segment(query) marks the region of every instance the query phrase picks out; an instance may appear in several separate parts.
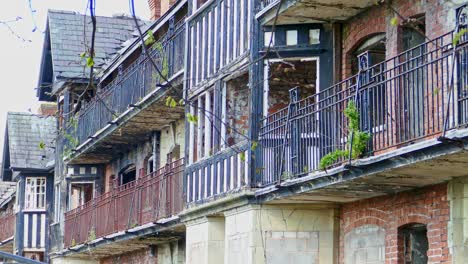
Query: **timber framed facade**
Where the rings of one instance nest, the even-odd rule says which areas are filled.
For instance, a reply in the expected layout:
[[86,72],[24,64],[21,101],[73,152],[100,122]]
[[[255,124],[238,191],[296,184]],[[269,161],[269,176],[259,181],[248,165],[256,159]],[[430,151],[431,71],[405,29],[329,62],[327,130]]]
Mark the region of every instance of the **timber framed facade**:
[[[81,25],[86,16],[63,11],[49,11],[38,92],[40,101],[56,101],[58,116],[53,167],[43,165],[39,170],[16,170],[10,161],[13,146],[8,149],[2,175],[3,182],[18,179],[16,221],[10,213],[12,205],[0,204],[5,210],[0,219],[17,222],[12,244],[12,231],[0,222],[0,248],[23,248],[26,254],[42,249],[44,260],[53,263],[209,263],[466,263],[466,188],[468,173],[468,7],[464,1],[414,0],[376,1],[248,0],[150,0],[153,22],[138,20],[150,55],[145,54],[131,17],[97,17],[102,29],[97,37],[99,74],[95,81],[67,62],[67,58],[80,51],[72,44],[64,48],[59,43],[82,38],[81,32],[71,32],[64,25]],[[90,81],[97,86],[88,90]]]

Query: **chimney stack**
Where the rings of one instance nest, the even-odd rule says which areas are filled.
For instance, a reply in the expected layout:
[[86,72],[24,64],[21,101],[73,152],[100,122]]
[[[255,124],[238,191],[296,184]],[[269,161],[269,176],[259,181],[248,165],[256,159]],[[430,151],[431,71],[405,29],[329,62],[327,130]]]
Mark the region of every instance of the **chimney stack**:
[[44,116],[55,116],[55,115],[57,111],[57,105],[54,103],[42,103],[39,107],[38,111],[37,111],[39,115]]
[[159,18],[165,14],[169,9],[176,1],[177,0],[148,0],[149,7],[151,12],[151,20],[155,20]]

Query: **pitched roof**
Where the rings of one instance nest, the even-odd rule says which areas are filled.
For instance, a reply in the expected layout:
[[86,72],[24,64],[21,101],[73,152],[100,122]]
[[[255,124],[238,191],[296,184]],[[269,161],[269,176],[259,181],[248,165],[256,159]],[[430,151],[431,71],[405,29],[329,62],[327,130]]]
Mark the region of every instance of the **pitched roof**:
[[[86,68],[86,60],[80,58],[80,54],[84,52],[86,46],[89,47],[91,42],[92,29],[91,18],[88,16],[82,15],[75,12],[66,11],[48,10],[47,34],[50,36],[50,45],[54,78],[61,79],[86,79],[89,75],[89,68]],[[109,17],[97,16],[96,19],[95,54],[94,65],[97,72],[106,64],[107,60],[111,59],[122,46],[125,41],[133,37],[135,26],[133,19],[129,16],[120,16]],[[48,41],[46,35],[46,42]]]
[[[54,71],[57,77],[72,78],[86,77],[87,75],[83,76],[85,65],[85,61],[80,58],[80,54],[85,50],[85,46],[90,46],[92,30],[91,18],[74,12],[49,10],[48,15],[48,23],[50,34],[52,60]],[[134,30],[134,22],[130,18],[122,17],[118,18],[114,17],[96,17],[97,30],[95,40],[95,65],[97,68],[105,62],[105,60],[113,56],[122,43],[132,36],[130,35]],[[86,32],[86,41],[85,38],[85,30]],[[86,27],[84,26],[86,21]]]
[[0,208],[2,207],[10,201],[13,197],[16,192],[16,183],[14,182],[0,182]]
[[[54,160],[54,152],[53,143],[56,136],[56,119],[52,116],[45,117],[27,113],[9,112],[7,118],[6,135],[7,139],[5,139],[8,143],[7,147],[9,151],[10,165],[11,168],[22,169],[47,169],[50,161]],[[40,148],[41,142],[46,146],[44,148]]]

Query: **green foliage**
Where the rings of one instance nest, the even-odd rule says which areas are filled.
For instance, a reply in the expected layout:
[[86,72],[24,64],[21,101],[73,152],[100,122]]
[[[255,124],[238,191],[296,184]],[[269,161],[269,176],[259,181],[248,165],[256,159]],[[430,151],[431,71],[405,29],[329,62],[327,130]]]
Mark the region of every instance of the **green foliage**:
[[86,57],[87,53],[88,52],[83,52],[80,54],[80,58],[83,59]]
[[323,157],[322,158],[319,163],[319,168],[320,170],[324,170],[328,167],[332,165],[337,162],[340,158],[345,158],[349,155],[349,151],[345,150],[336,150],[333,152],[329,153]]
[[88,57],[87,60],[87,67],[91,68],[92,67],[94,66],[94,61],[92,57]]
[[390,20],[390,24],[395,27],[396,26],[398,26],[399,22],[398,16],[397,18],[396,16],[394,17]]
[[355,131],[355,132],[352,144],[352,158],[355,159],[359,158],[363,153],[367,147],[367,143],[371,137],[370,133],[359,131]]
[[463,29],[456,33],[453,38],[453,43],[452,41],[453,46],[459,45],[458,44],[462,36],[468,33],[468,28],[464,28],[466,29]]
[[186,116],[188,122],[196,124],[197,122],[198,124],[198,118],[197,116],[190,113],[187,113]]
[[291,172],[285,171],[284,173],[283,171],[282,178],[283,179],[287,179],[292,178],[293,174]]
[[342,150],[338,149],[333,152],[329,153],[322,158],[319,163],[319,169],[324,170],[328,167],[336,163],[339,159],[349,157],[349,149],[352,149],[351,158],[355,159],[360,157],[367,147],[367,143],[371,137],[369,133],[360,131],[359,125],[360,121],[360,114],[358,110],[354,101],[350,101],[344,111],[344,114],[348,120],[348,132],[349,130],[347,145],[348,150]]
[[38,146],[40,150],[44,150],[46,146],[44,142],[44,141],[41,140]]
[[254,151],[256,150],[258,146],[258,142],[256,141],[252,141],[251,146],[251,150]]
[[148,37],[145,41],[145,45],[148,46],[150,46],[156,42],[155,37],[154,39],[154,34],[152,30],[149,30],[148,33]]
[[245,152],[240,152],[242,153],[239,153],[240,158],[242,162],[245,162],[246,158]]
[[92,227],[88,234],[88,242],[91,241],[95,240],[96,238],[95,228],[93,227]]
[[171,108],[175,108],[178,105],[176,101],[173,97],[169,96],[166,99],[166,104],[165,102],[166,106],[167,106]]
[[[62,155],[62,158],[68,157],[72,154],[72,150],[76,148],[79,144],[79,142],[77,138],[71,134],[67,133],[64,129],[63,133],[63,137],[69,142],[64,147]],[[70,118],[67,123],[67,127],[68,127],[73,129],[72,133],[75,134],[77,130],[78,124],[77,120],[74,118]]]

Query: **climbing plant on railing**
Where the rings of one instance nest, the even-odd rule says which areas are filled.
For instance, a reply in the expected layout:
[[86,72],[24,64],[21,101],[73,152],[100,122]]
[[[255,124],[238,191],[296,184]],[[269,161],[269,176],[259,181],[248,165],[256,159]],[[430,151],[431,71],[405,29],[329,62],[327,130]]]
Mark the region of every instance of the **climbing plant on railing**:
[[[79,140],[76,138],[76,134],[78,126],[78,122],[76,118],[74,117],[73,117],[68,120],[67,124],[62,132],[63,137],[68,141],[68,144],[64,144],[64,148],[62,154],[62,158],[64,158],[68,157],[72,154],[72,150],[76,148],[79,144]],[[72,129],[71,134],[66,130],[66,128],[70,128]]]
[[351,158],[354,159],[359,158],[365,150],[368,142],[371,137],[369,133],[361,131],[359,126],[360,122],[360,114],[354,101],[350,101],[344,111],[344,115],[345,115],[348,121],[348,132],[347,149],[344,150],[340,149],[334,151],[322,157],[319,163],[319,169],[324,170],[337,162],[339,159],[349,157],[350,155],[350,149],[351,151]]

